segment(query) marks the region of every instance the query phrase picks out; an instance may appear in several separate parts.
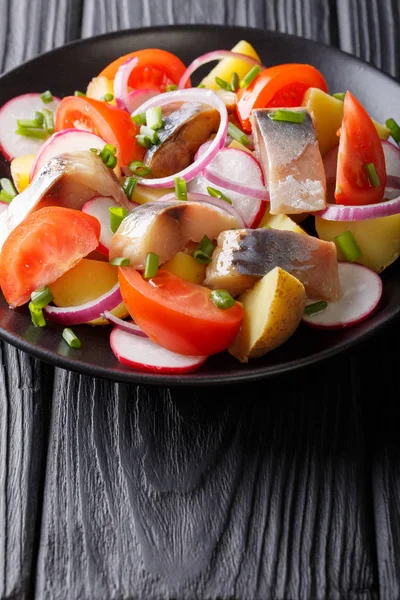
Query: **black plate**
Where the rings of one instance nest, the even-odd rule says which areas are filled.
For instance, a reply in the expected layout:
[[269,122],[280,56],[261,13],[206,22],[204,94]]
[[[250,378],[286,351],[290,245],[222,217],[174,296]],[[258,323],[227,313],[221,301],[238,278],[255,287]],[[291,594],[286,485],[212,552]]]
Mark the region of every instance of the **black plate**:
[[[239,27],[205,26],[160,27],[126,31],[100,36],[77,42],[49,52],[26,63],[1,77],[0,92],[0,105],[12,97],[27,92],[40,92],[48,88],[58,96],[68,95],[77,89],[85,89],[88,81],[113,59],[132,50],[150,47],[160,47],[176,53],[187,64],[196,57],[211,50],[232,47],[241,39],[246,39],[255,46],[265,65],[289,62],[303,62],[312,64],[322,71],[332,92],[350,89],[358,96],[372,116],[382,121],[391,116],[400,121],[400,86],[396,81],[367,64],[336,49],[308,40],[279,33]],[[400,265],[394,264],[384,272],[384,294],[378,310],[368,321],[347,330],[332,332],[313,330],[302,325],[287,343],[264,357],[253,361],[248,365],[242,365],[226,353],[213,357],[196,373],[183,375],[157,375],[137,372],[124,367],[118,363],[109,346],[109,328],[74,327],[82,342],[82,348],[77,350],[70,349],[61,338],[62,328],[51,324],[41,330],[32,327],[27,309],[9,310],[0,293],[0,337],[30,354],[61,367],[87,374],[122,381],[168,385],[208,385],[260,379],[306,366],[343,351],[363,340],[394,319],[400,313]],[[4,174],[8,168],[4,163],[0,169]]]

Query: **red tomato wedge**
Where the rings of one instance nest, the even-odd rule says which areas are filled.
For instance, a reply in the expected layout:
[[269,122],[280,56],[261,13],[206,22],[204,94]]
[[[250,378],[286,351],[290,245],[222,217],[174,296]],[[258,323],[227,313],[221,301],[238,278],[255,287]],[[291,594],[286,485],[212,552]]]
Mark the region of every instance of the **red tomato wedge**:
[[0,257],[0,285],[6,300],[12,309],[29,301],[32,292],[52,283],[97,247],[100,233],[100,224],[98,220],[91,216],[80,211],[72,209],[52,206],[43,208],[31,214],[10,233],[3,246]]
[[[160,49],[145,49],[129,53],[120,57],[111,63],[101,71],[100,76],[113,80],[119,68],[129,59],[133,57],[138,57],[138,65],[133,69],[128,82],[129,86],[135,89],[149,89],[164,92],[167,86],[171,84],[177,85],[179,81],[186,69],[184,63],[175,55],[167,51]],[[191,87],[190,80],[185,87]]]
[[[385,159],[381,140],[372,121],[367,112],[357,99],[348,90],[344,100],[344,114],[340,131],[336,180],[335,199],[337,204],[354,205],[361,205],[379,203],[383,198],[386,182],[386,172]],[[372,165],[378,179],[374,181],[368,176],[367,165]]]
[[319,88],[325,92],[329,90],[322,74],[314,67],[310,65],[293,63],[274,66],[263,70],[252,82],[249,86],[238,91],[237,100],[237,114],[244,130],[251,131],[250,116],[253,108],[280,107],[297,107],[301,105],[305,92],[311,87]]
[[237,301],[233,307],[224,310],[216,307],[210,299],[210,289],[189,282],[169,272],[160,270],[156,276],[149,280],[144,280],[140,273],[131,267],[119,268],[119,280],[122,297],[127,309],[134,320],[153,341],[170,350],[184,355],[199,356],[215,354],[228,348],[234,340],[239,330],[243,316],[243,308]]
[[137,128],[127,112],[105,102],[91,98],[83,97],[68,96],[63,98],[56,113],[55,130],[58,131],[70,128],[85,129],[97,134],[110,144],[114,145],[117,149],[118,165],[127,166],[133,159],[140,160],[143,156],[143,149],[138,145],[136,140]]

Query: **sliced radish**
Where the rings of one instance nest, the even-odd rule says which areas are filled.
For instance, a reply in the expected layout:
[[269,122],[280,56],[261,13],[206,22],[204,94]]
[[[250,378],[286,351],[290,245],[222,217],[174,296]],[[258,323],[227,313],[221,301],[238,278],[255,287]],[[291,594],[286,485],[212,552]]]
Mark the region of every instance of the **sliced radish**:
[[17,119],[22,119],[33,120],[35,111],[43,111],[44,108],[51,110],[54,116],[60,102],[60,98],[54,98],[52,102],[44,104],[40,97],[40,93],[30,93],[15,97],[2,106],[0,110],[0,144],[1,150],[6,159],[10,161],[15,157],[30,154],[36,154],[45,141],[43,140],[22,136],[16,133]]
[[34,178],[37,172],[51,159],[64,153],[89,150],[92,148],[99,150],[103,149],[106,142],[99,136],[91,132],[72,128],[54,133],[42,146],[37,155],[32,167],[30,177],[30,182]]
[[[304,314],[303,321],[312,326],[317,328],[330,329],[340,329],[354,325],[366,319],[376,308],[380,300],[382,293],[382,281],[379,275],[364,265],[339,262],[338,266],[339,276],[342,292],[342,296],[340,300],[328,303],[327,308],[312,316]],[[308,304],[314,303],[309,301]]]
[[125,365],[141,371],[164,373],[181,373],[193,371],[201,366],[206,360],[206,356],[197,357],[180,355],[162,347],[148,338],[142,337],[123,330],[116,326],[112,331],[110,337],[110,344],[113,352],[119,361]]
[[111,229],[110,224],[110,214],[109,209],[120,207],[120,205],[111,198],[102,196],[96,196],[85,203],[82,208],[82,211],[96,218],[100,222],[101,227],[98,250],[100,252],[107,256],[109,255],[109,250],[112,238],[114,234]]

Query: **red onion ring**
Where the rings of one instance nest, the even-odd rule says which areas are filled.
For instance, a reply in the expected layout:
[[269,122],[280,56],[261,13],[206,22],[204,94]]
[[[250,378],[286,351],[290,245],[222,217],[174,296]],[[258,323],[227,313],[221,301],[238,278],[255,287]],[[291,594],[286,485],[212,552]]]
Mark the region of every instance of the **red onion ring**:
[[[214,206],[221,209],[235,217],[238,220],[240,228],[247,228],[247,225],[242,217],[236,210],[232,205],[225,201],[208,195],[195,192],[187,192],[187,200],[195,202],[204,202]],[[176,197],[174,193],[168,193],[158,199],[157,201],[168,201],[175,200],[176,202]]]
[[211,90],[192,88],[174,91],[161,94],[156,97],[149,100],[140,106],[140,110],[133,111],[132,116],[156,106],[162,107],[174,102],[197,102],[207,104],[214,107],[220,114],[220,124],[214,139],[209,147],[199,158],[199,159],[181,171],[171,176],[153,179],[140,178],[138,182],[143,185],[156,188],[165,187],[173,187],[175,177],[182,177],[188,182],[202,172],[206,166],[211,162],[218,152],[224,145],[227,133],[228,125],[228,115],[226,107],[223,101]]
[[204,174],[207,180],[217,186],[248,196],[266,201],[270,201],[270,196],[267,188],[262,188],[246,186],[236,182],[234,182],[221,176],[209,166],[205,169]]
[[399,214],[400,212],[400,196],[396,198],[376,204],[352,206],[348,205],[339,205],[329,204],[325,210],[314,213],[322,219],[333,221],[357,221],[366,220]]
[[100,296],[94,300],[78,306],[66,307],[46,306],[43,311],[45,315],[50,321],[68,326],[82,324],[95,319],[99,318],[104,311],[116,308],[122,301],[120,290],[118,283],[106,293]]
[[132,71],[137,65],[139,59],[136,57],[131,57],[125,61],[117,71],[114,81],[114,89],[115,99],[118,107],[124,110],[128,110],[129,112],[129,94],[128,83],[129,77]]
[[136,324],[125,321],[117,317],[111,312],[106,310],[100,315],[105,319],[116,326],[120,329],[134,335],[141,337],[148,337],[141,328],[139,328]]
[[226,58],[240,59],[246,62],[251,66],[256,65],[260,65],[259,61],[244,54],[239,53],[226,50],[216,50],[218,51],[213,51],[196,58],[187,68],[180,80],[178,86],[179,89],[184,89],[188,79],[198,68],[210,62],[217,61]]

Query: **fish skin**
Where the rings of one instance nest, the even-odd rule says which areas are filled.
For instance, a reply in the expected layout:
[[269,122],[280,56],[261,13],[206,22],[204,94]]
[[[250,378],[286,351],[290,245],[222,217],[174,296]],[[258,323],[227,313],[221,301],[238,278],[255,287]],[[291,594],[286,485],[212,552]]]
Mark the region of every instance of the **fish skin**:
[[30,213],[43,207],[46,198],[50,193],[55,196],[52,203],[68,208],[81,209],[85,202],[96,195],[111,196],[120,204],[129,210],[132,210],[132,205],[127,198],[112,170],[105,166],[99,157],[89,151],[66,153],[53,158],[42,167],[28,187],[14,198],[7,209],[0,216],[0,251],[10,232],[25,219]]
[[270,195],[271,214],[294,214],[323,210],[326,206],[326,178],[322,160],[311,115],[303,108],[290,108],[290,111],[300,112],[305,115],[303,124],[285,122],[272,120],[269,115],[279,109],[255,109],[252,113],[251,120],[253,129],[256,152],[262,166]]
[[274,268],[278,266],[298,279],[305,287],[308,298],[334,301],[340,298],[341,292],[338,271],[336,247],[333,242],[326,242],[315,237],[283,230],[261,228],[259,229],[245,229],[233,231],[226,231],[220,234],[217,241],[217,247],[212,256],[212,261],[207,267],[205,285],[214,289],[223,287],[233,295],[239,295],[251,287],[261,278]]

